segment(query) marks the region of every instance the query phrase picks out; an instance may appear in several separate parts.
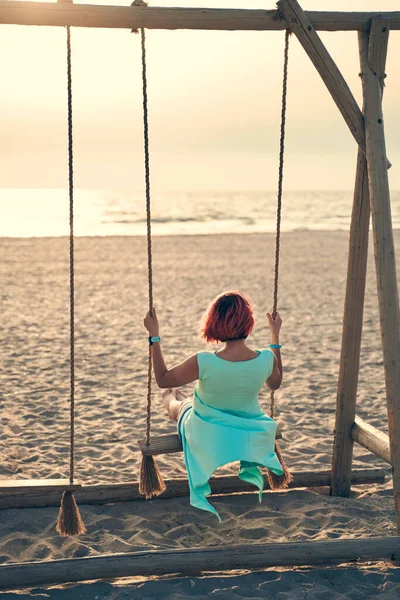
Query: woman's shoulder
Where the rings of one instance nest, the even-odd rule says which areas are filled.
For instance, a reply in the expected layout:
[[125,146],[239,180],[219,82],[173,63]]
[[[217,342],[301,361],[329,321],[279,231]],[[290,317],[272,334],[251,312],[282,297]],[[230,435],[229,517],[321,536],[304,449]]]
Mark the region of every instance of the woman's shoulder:
[[270,348],[262,348],[258,350],[259,353],[269,357],[272,356],[270,355],[274,356],[274,354]]
[[263,348],[259,350],[258,351],[263,358],[263,360],[264,364],[273,365],[275,360],[275,356],[273,352],[270,348]]
[[199,370],[199,379],[201,380],[207,377],[207,374],[214,370],[215,366],[214,358],[215,354],[209,351],[202,351],[197,353],[197,362]]

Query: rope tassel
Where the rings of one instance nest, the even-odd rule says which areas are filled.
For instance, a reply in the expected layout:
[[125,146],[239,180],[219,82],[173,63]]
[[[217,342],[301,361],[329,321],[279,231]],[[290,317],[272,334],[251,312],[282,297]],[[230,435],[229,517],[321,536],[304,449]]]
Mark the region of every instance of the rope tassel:
[[80,535],[86,533],[86,528],[81,517],[81,515],[72,491],[67,490],[63,493],[57,524],[57,532],[64,537],[71,537]]
[[293,477],[288,468],[283,458],[279,444],[275,441],[275,452],[282,467],[283,471],[283,475],[277,475],[268,469],[267,474],[268,482],[271,489],[286,489],[290,486],[288,485],[293,481]]
[[[166,488],[163,478],[158,468],[158,467],[153,455],[142,455],[142,459],[140,471],[139,486],[139,491],[145,498],[147,500],[153,497],[158,496],[164,492]],[[146,445],[150,445],[151,427],[151,397],[152,355],[151,346],[149,345],[148,359],[147,394],[147,406],[146,429]],[[150,299],[152,302],[152,286],[150,286]],[[151,273],[151,263],[149,267]]]
[[156,462],[153,456],[143,455],[140,470],[139,491],[145,498],[147,500],[160,495],[165,491],[166,487],[162,476],[159,470]]

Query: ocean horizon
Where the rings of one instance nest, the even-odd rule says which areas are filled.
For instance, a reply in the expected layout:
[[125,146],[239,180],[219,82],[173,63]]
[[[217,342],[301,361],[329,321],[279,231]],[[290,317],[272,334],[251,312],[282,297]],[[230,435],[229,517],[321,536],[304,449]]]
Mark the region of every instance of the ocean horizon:
[[[274,232],[276,225],[277,194],[273,191],[191,191],[179,192],[154,193],[152,197],[152,235],[194,235],[236,233]],[[68,189],[0,189],[0,237],[59,237],[69,235],[68,214]],[[143,193],[102,190],[85,190],[77,189],[74,198],[74,227],[76,236],[137,236],[146,235],[145,197]],[[287,191],[283,195],[282,232],[311,231],[348,231],[350,223],[353,191]],[[391,191],[393,228],[400,228],[400,190]]]

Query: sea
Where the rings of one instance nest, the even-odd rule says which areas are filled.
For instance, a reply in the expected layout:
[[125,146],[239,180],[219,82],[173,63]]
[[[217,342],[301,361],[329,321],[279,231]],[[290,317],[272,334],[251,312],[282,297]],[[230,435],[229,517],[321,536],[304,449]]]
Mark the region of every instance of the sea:
[[[245,191],[154,193],[152,199],[152,235],[193,235],[262,232],[274,232],[276,225],[277,195],[275,191]],[[0,237],[51,237],[69,235],[69,206],[68,189],[0,189]],[[97,190],[78,190],[74,193],[74,231],[77,236],[137,236],[146,235],[146,201],[143,193]],[[281,228],[283,232],[310,231],[340,231],[349,229],[352,203],[352,191],[287,191],[283,196]],[[391,192],[393,228],[400,228],[400,190]]]

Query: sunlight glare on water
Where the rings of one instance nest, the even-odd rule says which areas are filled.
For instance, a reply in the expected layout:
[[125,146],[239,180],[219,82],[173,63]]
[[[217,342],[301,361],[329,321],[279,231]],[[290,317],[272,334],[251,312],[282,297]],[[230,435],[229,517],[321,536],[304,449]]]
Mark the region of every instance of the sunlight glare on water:
[[[230,233],[274,232],[276,223],[276,196],[274,192],[253,191],[249,192],[197,192],[156,194],[152,199],[152,231],[154,235],[182,235]],[[69,235],[69,202],[67,189],[0,189],[0,237],[40,237]],[[74,202],[74,233],[79,236],[146,235],[145,198],[140,194],[103,191],[76,190]],[[352,192],[290,192],[283,195],[282,231],[321,230],[329,231],[349,229],[352,200]],[[392,193],[393,227],[400,228],[400,192],[396,191]]]

